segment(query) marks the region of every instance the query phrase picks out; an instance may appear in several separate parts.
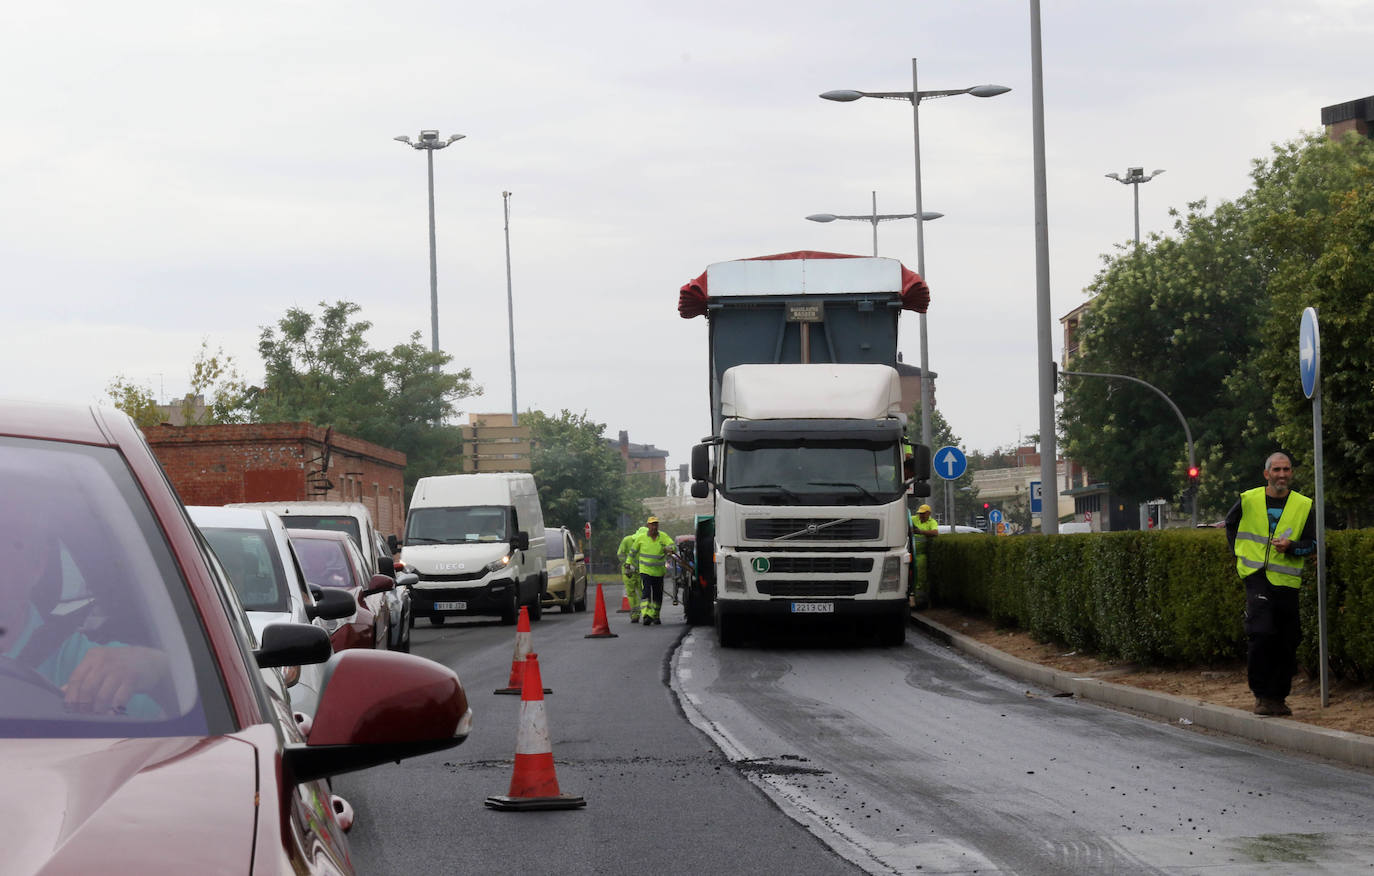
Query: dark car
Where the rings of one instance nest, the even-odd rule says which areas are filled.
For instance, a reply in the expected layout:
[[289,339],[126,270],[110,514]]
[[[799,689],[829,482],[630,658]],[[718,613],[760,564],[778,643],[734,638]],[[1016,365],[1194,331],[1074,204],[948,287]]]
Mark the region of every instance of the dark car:
[[392,617],[390,613],[391,605],[383,596],[396,586],[393,578],[380,574],[366,575],[364,561],[355,543],[349,535],[340,531],[316,529],[288,529],[287,534],[300,562],[302,571],[308,584],[316,587],[345,590],[351,594],[357,606],[355,614],[338,622],[330,634],[335,651],[353,648],[388,648],[391,642]]
[[[133,421],[108,409],[0,402],[0,720],[0,763],[8,798],[2,870],[18,873],[352,873],[342,826],[349,810],[321,781],[329,776],[451,747],[466,739],[472,717],[462,685],[451,669],[408,655],[357,650],[331,655],[328,635],[316,626],[286,623],[269,625],[257,641],[236,598]],[[298,723],[282,689],[268,684],[262,669],[325,662],[317,714]]]

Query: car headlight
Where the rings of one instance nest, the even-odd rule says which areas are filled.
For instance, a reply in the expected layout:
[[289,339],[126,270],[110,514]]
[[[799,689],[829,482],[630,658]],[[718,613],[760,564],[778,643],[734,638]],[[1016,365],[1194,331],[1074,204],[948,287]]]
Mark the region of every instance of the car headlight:
[[890,556],[885,559],[879,584],[878,592],[898,592],[900,585],[901,558],[897,556]]
[[500,572],[508,566],[511,558],[510,555],[506,555],[490,563],[484,568],[484,572],[489,573],[493,573]]

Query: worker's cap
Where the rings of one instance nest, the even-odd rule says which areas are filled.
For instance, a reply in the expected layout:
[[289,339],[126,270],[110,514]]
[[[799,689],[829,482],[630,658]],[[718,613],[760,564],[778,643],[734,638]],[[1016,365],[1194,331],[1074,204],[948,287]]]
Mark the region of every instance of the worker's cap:
[[929,513],[932,511],[931,507],[927,504],[922,504],[918,509],[918,513]]
[[659,523],[658,517],[654,516],[649,516],[647,519],[646,524],[655,524]]

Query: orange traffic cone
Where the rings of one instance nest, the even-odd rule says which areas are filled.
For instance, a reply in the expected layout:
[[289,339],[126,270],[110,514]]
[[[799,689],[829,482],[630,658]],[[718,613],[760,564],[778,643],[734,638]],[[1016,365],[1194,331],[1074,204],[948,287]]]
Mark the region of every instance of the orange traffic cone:
[[618,637],[618,635],[610,631],[609,624],[604,602],[603,588],[601,583],[597,583],[596,605],[594,615],[594,625],[593,632],[584,636],[586,638],[597,638]]
[[507,795],[490,796],[484,801],[487,807],[505,811],[520,811],[579,808],[586,805],[584,797],[561,793],[557,780],[545,712],[537,654],[530,653],[526,660],[513,775]]
[[622,602],[620,607],[617,611],[617,613],[628,613],[632,611],[631,605],[627,595],[622,595]]
[[[521,695],[526,662],[526,657],[531,652],[532,632],[526,606],[520,606],[514,653],[508,687],[494,690],[494,694]],[[552,690],[545,689],[543,693],[552,693]]]

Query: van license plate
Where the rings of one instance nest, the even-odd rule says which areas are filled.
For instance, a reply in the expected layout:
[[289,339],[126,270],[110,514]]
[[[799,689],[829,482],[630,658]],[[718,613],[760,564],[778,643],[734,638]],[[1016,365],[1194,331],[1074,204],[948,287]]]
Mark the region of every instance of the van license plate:
[[451,601],[449,602],[438,602],[434,603],[434,609],[441,611],[461,611],[466,610],[467,606],[466,602]]
[[792,602],[792,613],[834,613],[834,602]]

